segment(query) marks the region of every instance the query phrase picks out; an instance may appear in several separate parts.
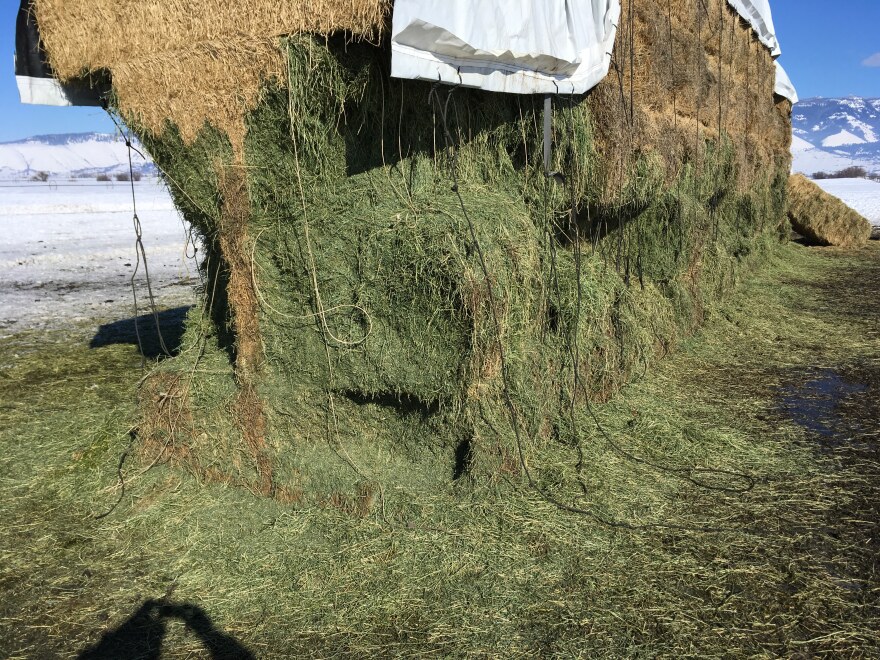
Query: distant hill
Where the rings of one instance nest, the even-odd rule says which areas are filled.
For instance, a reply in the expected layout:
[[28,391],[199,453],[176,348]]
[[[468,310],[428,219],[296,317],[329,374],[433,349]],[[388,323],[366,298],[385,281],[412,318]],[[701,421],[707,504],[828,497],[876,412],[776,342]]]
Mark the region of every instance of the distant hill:
[[[118,135],[98,133],[73,133],[36,136],[16,141],[0,143],[0,180],[29,180],[43,171],[52,179],[81,178],[94,178],[101,174],[112,176],[128,173],[128,150],[122,137]],[[144,176],[154,176],[157,170],[151,161],[142,159],[137,153],[133,153],[134,170]]]
[[870,172],[880,173],[880,99],[853,97],[834,99],[818,98],[805,99],[793,107],[793,139],[792,152],[794,157],[793,170],[810,175],[818,171],[834,172],[849,166],[856,165],[864,167]]
[[[834,172],[853,165],[865,167],[869,172],[880,173],[880,99],[849,97],[838,99],[814,98],[803,100],[793,108],[793,171],[811,175],[818,171]],[[27,180],[44,171],[53,179],[70,178],[93,178],[101,174],[112,176],[128,173],[127,149],[121,136],[101,133],[70,133],[36,136],[16,141],[0,143],[0,180]],[[155,164],[133,153],[134,170],[144,176],[156,176]]]

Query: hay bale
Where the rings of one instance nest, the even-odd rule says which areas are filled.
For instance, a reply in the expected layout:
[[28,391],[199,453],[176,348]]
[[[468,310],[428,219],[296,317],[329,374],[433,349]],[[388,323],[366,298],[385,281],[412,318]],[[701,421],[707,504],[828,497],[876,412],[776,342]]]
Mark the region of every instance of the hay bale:
[[789,201],[788,216],[794,230],[816,245],[848,247],[865,245],[871,236],[871,226],[868,220],[852,209],[839,199],[827,193],[814,183],[802,175],[796,174],[789,178]]
[[[390,79],[386,46],[338,36],[276,38],[282,29],[297,32],[309,23],[243,23],[244,37],[208,12],[198,32],[186,32],[182,14],[155,9],[150,29],[176,35],[164,51],[136,25],[129,26],[143,45],[98,66],[83,41],[96,39],[94,28],[76,18],[88,33],[64,31],[70,7],[95,3],[37,0],[41,27],[56,20],[45,40],[50,59],[67,62],[64,76],[105,66],[112,72],[117,106],[168,177],[176,202],[205,239],[206,300],[190,317],[182,357],[161,367],[185,373],[194,427],[211,431],[180,438],[188,460],[265,493],[286,486],[315,498],[373,481],[443,489],[455,475],[521,474],[520,454],[538,463],[548,442],[581,447],[590,432],[574,421],[587,397],[604,400],[702,322],[704,311],[777,241],[783,226],[790,157],[790,103],[773,104],[774,61],[724,0],[625,3],[614,56],[617,69],[588,96],[557,101],[552,169],[566,173],[565,187],[543,177],[541,104],[533,98],[455,89],[446,127],[430,83]],[[109,10],[89,17],[102,34],[129,20]],[[385,3],[373,2],[376,12],[361,33],[374,36],[383,26]],[[512,432],[505,390],[517,411],[519,435]],[[444,139],[447,128],[455,139],[455,157]],[[467,215],[451,185],[454,175]]]
[[85,73],[110,72],[118,105],[142,126],[160,132],[170,123],[190,142],[207,122],[225,132],[235,148],[242,148],[244,136],[244,115],[258,104],[262,86],[270,79],[283,79],[285,61],[279,47],[279,37],[300,33],[327,35],[343,31],[358,39],[379,40],[392,3],[388,0],[297,0],[281,3],[255,1],[230,3],[219,0],[182,0],[174,3],[161,0],[35,0],[34,9],[51,66],[61,80],[81,77]]

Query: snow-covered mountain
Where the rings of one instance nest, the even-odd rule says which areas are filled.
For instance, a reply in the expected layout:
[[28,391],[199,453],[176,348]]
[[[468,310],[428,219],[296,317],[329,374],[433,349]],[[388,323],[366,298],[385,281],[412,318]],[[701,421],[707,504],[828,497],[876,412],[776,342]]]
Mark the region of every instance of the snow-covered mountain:
[[[0,143],[0,180],[30,179],[44,172],[52,179],[71,178],[94,178],[101,174],[112,176],[129,173],[128,150],[122,137],[118,135],[97,133],[77,133],[36,136],[17,141]],[[144,176],[155,175],[156,169],[152,162],[133,152],[132,159],[134,170]],[[142,151],[139,145],[134,144]]]
[[880,172],[880,99],[853,97],[830,99],[818,97],[804,100],[795,105],[793,111],[793,170],[810,175],[818,171],[833,172],[854,165],[863,167],[870,172]]

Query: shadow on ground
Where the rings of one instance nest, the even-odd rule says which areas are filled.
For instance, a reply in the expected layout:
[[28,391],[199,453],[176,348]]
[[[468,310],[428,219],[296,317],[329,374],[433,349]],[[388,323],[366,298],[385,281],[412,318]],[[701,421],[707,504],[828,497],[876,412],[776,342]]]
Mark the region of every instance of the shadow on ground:
[[168,355],[174,356],[178,353],[184,331],[186,315],[192,306],[183,306],[159,312],[155,316],[151,313],[101,325],[89,344],[92,349],[115,344],[127,344],[138,346],[142,356],[153,359]]
[[161,657],[168,621],[181,621],[190,632],[197,636],[212,660],[254,660],[255,656],[235,638],[216,628],[206,612],[198,606],[190,603],[175,603],[159,600],[147,600],[137,611],[117,628],[105,633],[97,644],[85,650],[78,656],[78,660],[117,660],[124,658],[131,660],[157,660]]

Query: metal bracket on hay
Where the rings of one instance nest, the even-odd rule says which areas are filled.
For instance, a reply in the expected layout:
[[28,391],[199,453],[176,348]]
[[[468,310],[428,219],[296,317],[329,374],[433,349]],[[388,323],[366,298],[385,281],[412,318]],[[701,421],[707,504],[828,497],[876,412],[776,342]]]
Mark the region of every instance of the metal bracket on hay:
[[552,119],[553,115],[552,96],[548,95],[544,97],[543,124],[543,144],[544,174],[546,178],[550,178],[561,185],[565,185],[565,176],[561,172],[555,171],[551,171],[552,147]]

